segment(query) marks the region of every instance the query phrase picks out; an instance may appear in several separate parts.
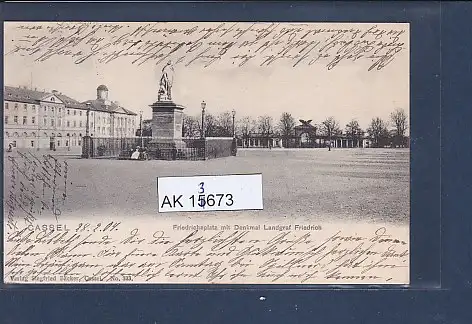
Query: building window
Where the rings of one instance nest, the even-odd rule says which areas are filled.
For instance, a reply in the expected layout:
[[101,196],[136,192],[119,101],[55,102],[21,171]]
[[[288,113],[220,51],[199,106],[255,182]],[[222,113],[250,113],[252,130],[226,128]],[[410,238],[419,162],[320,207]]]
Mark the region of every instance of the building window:
[[[74,129],[76,126],[76,121],[74,119],[73,124]],[[74,110],[74,112],[75,112],[75,111]]]
[[7,103],[5,103],[5,109],[8,110],[9,108],[9,104]]
[[60,141],[58,139],[57,144],[58,148],[60,145]]
[[34,141],[33,140],[30,142],[31,144],[32,149],[34,146]]
[[18,146],[17,145],[16,140],[13,140],[12,145],[14,147]]
[[44,112],[47,112],[47,106],[44,107]]
[[8,116],[5,116],[4,123],[7,124],[8,124]]
[[31,123],[34,124],[35,124],[35,117],[33,116],[31,120]]
[[18,124],[18,116],[14,116],[14,124]]
[[75,109],[73,114],[74,114],[75,117],[77,111]]
[[27,123],[27,116],[23,116],[23,125],[26,125]]
[[58,126],[61,127],[62,123],[62,121],[59,117],[58,122]]
[[27,111],[27,104],[24,104],[24,110]]
[[67,127],[70,127],[70,121],[67,121]]
[[32,105],[32,112],[35,112],[36,108],[35,105]]
[[60,114],[62,110],[63,109],[59,107],[58,110]]
[[54,112],[54,107],[51,107],[51,112]]
[[18,110],[18,105],[16,102],[14,106],[15,110]]
[[51,118],[51,126],[54,127],[54,120],[55,119]]
[[82,116],[82,111],[79,111],[79,115]]
[[80,121],[79,124],[80,127],[82,127],[82,121]]
[[67,115],[70,115],[70,111],[71,110],[67,109]]

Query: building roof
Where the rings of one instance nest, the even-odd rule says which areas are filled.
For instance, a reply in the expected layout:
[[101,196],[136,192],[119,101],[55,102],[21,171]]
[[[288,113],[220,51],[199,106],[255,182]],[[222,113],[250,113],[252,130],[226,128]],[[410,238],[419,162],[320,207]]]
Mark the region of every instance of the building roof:
[[46,97],[50,93],[39,91],[33,90],[25,88],[6,86],[4,88],[4,100],[25,103],[37,104],[42,98]]
[[[82,109],[86,110],[87,106],[86,103],[90,102],[92,105],[91,109],[98,111],[111,112],[132,115],[136,116],[137,114],[120,106],[113,101],[106,105],[104,101],[96,100],[89,100],[84,102],[80,102],[68,96],[58,92],[47,92],[34,90],[26,88],[6,86],[4,88],[4,100],[9,101],[24,103],[37,104],[46,97],[53,95],[60,99],[65,104],[66,108]],[[102,85],[97,88],[103,87],[107,90],[106,86]]]
[[99,85],[97,88],[97,90],[103,90],[108,91],[108,90],[107,86],[102,84],[103,85]]
[[100,111],[112,113],[118,113],[132,115],[137,115],[137,114],[131,111],[120,106],[116,103],[112,101],[106,102],[105,100],[99,99],[95,99],[97,100],[88,100],[82,103],[86,107],[88,103],[91,105],[91,109],[96,111]]

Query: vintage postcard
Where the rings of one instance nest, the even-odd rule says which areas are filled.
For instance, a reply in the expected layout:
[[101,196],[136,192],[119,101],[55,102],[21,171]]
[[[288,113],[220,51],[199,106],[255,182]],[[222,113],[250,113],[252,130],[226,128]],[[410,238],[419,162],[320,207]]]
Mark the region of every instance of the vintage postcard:
[[4,27],[4,198],[4,282],[8,284],[54,283],[59,284],[306,284],[409,284],[410,159],[409,136],[409,24],[360,23],[122,22],[5,22]]

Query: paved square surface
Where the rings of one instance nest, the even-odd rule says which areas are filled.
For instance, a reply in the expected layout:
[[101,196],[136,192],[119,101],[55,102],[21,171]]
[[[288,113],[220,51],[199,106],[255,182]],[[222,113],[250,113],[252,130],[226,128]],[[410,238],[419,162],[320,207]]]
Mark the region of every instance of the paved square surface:
[[[236,217],[276,221],[355,221],[384,222],[404,225],[409,223],[409,151],[405,149],[335,149],[330,152],[326,149],[239,149],[238,156],[204,161],[124,161],[116,160],[68,158],[70,183],[66,204],[61,207],[61,217],[81,216],[85,218],[100,215],[126,215],[131,218],[143,215],[154,215],[158,218],[180,217],[184,220],[188,219],[197,220],[201,217],[220,219],[227,217]],[[157,176],[180,176],[233,174],[235,173],[263,173],[264,211],[169,213],[157,213]],[[7,174],[9,166],[6,160],[4,173]]]

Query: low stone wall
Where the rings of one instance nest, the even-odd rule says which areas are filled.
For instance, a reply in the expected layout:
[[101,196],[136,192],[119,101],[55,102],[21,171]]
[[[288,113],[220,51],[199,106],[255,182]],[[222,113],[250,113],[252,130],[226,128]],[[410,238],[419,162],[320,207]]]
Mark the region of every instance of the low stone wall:
[[224,137],[219,138],[215,137],[209,137],[205,139],[205,158],[210,159],[224,157],[235,156],[237,151],[236,141],[231,137]]

